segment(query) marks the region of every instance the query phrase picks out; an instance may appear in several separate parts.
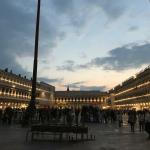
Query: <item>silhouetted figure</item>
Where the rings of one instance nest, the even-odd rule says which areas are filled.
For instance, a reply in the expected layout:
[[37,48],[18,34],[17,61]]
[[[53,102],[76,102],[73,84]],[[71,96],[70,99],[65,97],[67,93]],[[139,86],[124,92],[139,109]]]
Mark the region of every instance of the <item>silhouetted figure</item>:
[[130,111],[128,115],[128,123],[129,123],[131,128],[131,132],[135,132],[135,128],[136,118],[136,112],[134,111]]
[[81,109],[77,108],[75,110],[75,122],[78,127],[79,121],[79,116],[80,110]]
[[138,115],[139,123],[139,128],[140,132],[143,131],[144,131],[145,123],[145,117],[144,112],[140,111],[142,112],[139,112],[139,117]]
[[149,140],[150,138],[150,112],[148,111],[146,111],[145,118],[145,130],[149,135]]
[[2,109],[0,109],[0,124],[2,120],[2,116],[3,114]]
[[71,126],[73,122],[73,116],[71,110],[68,109],[66,118],[67,122],[67,125]]
[[123,123],[123,121],[122,112],[118,112],[118,124],[119,128],[121,128]]

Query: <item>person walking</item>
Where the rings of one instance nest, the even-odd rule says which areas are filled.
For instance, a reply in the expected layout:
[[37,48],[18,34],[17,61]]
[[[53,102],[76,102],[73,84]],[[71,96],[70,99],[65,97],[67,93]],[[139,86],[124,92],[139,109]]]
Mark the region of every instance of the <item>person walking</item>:
[[136,111],[133,110],[129,112],[128,117],[128,123],[129,123],[131,128],[131,132],[135,132],[135,128],[136,120]]
[[150,111],[146,111],[145,118],[145,131],[148,133],[149,137],[148,137],[150,140]]
[[79,108],[75,108],[75,122],[78,127],[79,121],[79,117],[80,109]]
[[144,112],[140,111],[142,112],[139,112],[138,118],[139,122],[139,128],[140,132],[144,131],[145,121],[145,117]]
[[118,124],[119,128],[121,128],[123,123],[123,119],[122,112],[118,112]]

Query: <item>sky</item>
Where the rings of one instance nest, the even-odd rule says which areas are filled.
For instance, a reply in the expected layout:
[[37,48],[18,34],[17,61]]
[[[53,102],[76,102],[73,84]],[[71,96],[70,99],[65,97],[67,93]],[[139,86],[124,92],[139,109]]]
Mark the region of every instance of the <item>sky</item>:
[[[66,88],[69,84],[70,90],[96,90],[105,91],[110,89],[142,70],[150,64],[150,0],[68,0],[41,0],[41,9],[40,32],[39,47],[38,70],[38,81],[43,81],[55,86],[57,90],[66,90]],[[3,69],[7,68],[17,74],[25,75],[29,78],[31,78],[33,65],[34,43],[37,0],[0,0],[0,68]]]

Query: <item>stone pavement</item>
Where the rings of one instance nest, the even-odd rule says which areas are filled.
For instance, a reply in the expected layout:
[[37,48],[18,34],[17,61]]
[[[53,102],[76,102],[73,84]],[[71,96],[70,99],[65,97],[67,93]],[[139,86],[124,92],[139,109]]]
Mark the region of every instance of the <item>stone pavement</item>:
[[25,137],[27,129],[22,129],[22,128],[18,126],[4,127],[0,126],[0,150],[52,150],[149,150],[150,148],[150,140],[147,139],[147,134],[145,133],[141,133],[136,129],[136,133],[131,133],[128,126],[126,124],[122,129],[118,129],[117,125],[107,125],[91,124],[89,125],[90,129],[90,133],[91,132],[96,135],[96,141],[90,141],[74,143],[75,142],[60,142],[62,143],[56,142],[45,141],[39,142],[40,141],[26,143],[25,141]]

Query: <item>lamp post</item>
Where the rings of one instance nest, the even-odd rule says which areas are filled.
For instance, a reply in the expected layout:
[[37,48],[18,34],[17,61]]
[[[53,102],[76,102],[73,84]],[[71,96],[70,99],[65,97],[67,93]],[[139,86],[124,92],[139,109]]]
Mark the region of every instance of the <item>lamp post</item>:
[[38,55],[39,39],[39,34],[40,18],[40,12],[41,4],[41,0],[38,0],[37,7],[37,13],[36,24],[35,39],[34,55],[33,71],[32,79],[32,83],[31,98],[31,99],[25,113],[23,121],[24,125],[28,124],[31,118],[32,121],[32,117],[34,116],[34,113],[36,109],[36,89],[37,77],[37,73],[38,59]]
[[35,109],[37,107],[35,106],[36,100],[36,89],[37,77],[37,73],[38,59],[38,55],[39,39],[39,34],[40,18],[40,14],[41,0],[38,0],[37,9],[37,14],[36,25],[35,40],[34,55],[34,60],[33,69],[32,84],[31,99],[29,105],[30,108],[31,106],[31,109]]

